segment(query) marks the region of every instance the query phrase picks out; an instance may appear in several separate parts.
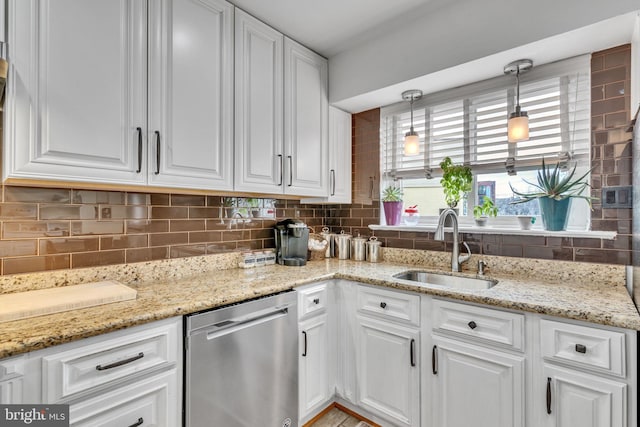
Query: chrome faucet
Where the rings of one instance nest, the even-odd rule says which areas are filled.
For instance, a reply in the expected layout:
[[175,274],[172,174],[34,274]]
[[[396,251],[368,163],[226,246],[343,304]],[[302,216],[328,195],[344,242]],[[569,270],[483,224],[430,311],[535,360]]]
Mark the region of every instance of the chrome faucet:
[[451,266],[452,272],[461,272],[461,264],[468,261],[471,255],[470,249],[466,242],[462,242],[467,251],[467,255],[460,255],[459,252],[458,218],[456,212],[450,208],[446,208],[440,215],[437,227],[434,235],[434,239],[440,241],[444,241],[444,225],[447,217],[451,217],[453,228],[453,244],[451,262]]

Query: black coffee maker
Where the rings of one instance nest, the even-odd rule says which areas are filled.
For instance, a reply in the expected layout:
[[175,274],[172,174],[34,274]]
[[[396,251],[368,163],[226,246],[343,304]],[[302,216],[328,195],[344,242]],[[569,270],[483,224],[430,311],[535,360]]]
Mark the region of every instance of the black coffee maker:
[[290,266],[305,266],[307,259],[309,230],[306,224],[300,220],[294,219],[286,219],[275,224],[276,260],[278,264]]

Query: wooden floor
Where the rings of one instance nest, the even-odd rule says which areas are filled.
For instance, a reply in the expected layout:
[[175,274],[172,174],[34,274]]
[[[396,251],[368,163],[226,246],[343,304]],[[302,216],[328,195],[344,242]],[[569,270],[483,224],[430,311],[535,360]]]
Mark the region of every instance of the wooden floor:
[[352,416],[347,413],[342,411],[336,407],[333,408],[316,421],[310,426],[317,427],[371,427],[373,426]]

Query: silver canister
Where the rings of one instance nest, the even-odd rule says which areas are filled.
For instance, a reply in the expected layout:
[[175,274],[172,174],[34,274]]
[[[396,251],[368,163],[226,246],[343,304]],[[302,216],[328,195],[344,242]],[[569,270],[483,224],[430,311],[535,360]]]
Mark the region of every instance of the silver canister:
[[325,258],[328,258],[335,257],[335,238],[336,234],[335,233],[331,233],[329,228],[327,227],[323,227],[322,230],[321,234],[325,239],[328,243],[327,248],[325,254]]
[[367,254],[366,257],[368,261],[374,263],[382,261],[382,252],[381,248],[382,246],[382,242],[378,241],[376,236],[372,236],[366,243],[366,250]]
[[351,240],[350,259],[357,261],[364,261],[366,258],[366,245],[367,239],[364,237],[355,237]]
[[344,260],[349,259],[350,251],[350,244],[352,236],[349,234],[345,234],[343,229],[340,233],[335,236],[335,249],[338,259]]

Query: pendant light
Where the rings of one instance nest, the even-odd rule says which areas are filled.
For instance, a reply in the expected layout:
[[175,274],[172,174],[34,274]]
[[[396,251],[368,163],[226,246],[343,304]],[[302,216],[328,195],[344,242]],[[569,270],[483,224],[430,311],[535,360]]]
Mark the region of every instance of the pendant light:
[[504,67],[504,74],[516,74],[516,104],[515,111],[509,115],[508,124],[508,142],[512,143],[529,140],[529,120],[527,112],[521,110],[520,101],[520,87],[519,74],[528,71],[533,67],[533,62],[529,59],[522,59],[510,63]]
[[411,121],[410,130],[405,135],[404,141],[403,152],[405,156],[414,156],[420,154],[420,144],[419,137],[418,133],[414,131],[413,122],[413,102],[420,99],[423,94],[421,90],[410,90],[402,92],[402,98],[407,101],[410,101],[411,109]]

